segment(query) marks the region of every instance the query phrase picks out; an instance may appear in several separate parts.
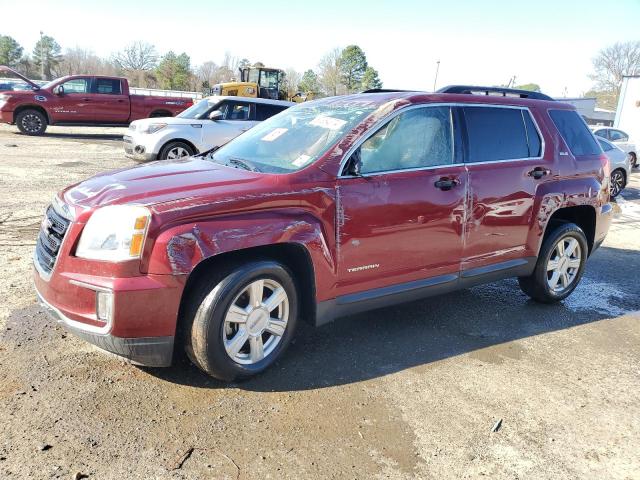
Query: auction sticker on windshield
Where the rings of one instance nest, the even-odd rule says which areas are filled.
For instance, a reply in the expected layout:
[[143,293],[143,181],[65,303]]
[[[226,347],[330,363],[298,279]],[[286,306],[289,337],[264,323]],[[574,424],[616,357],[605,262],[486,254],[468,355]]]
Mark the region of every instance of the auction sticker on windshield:
[[276,128],[269,133],[260,139],[263,141],[271,142],[275,140],[289,130],[286,128]]
[[335,118],[327,116],[318,116],[308,124],[332,130],[338,130],[342,127],[347,123],[345,120]]

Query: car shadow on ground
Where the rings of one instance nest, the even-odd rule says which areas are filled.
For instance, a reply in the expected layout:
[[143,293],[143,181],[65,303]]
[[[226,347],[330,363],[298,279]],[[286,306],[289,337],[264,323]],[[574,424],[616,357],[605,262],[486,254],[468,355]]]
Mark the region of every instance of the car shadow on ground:
[[[117,134],[89,133],[67,133],[51,132],[47,132],[42,136],[62,139],[77,140],[87,140],[110,141],[122,141],[123,133]],[[15,132],[16,135],[22,136],[23,134],[19,132]]]
[[[517,280],[513,279],[341,319],[317,329],[306,326],[299,331],[294,342],[281,360],[260,376],[231,386],[252,391],[285,391],[315,389],[359,382],[524,338],[595,322],[640,309],[640,302],[633,294],[633,281],[625,284],[621,279],[633,279],[640,264],[640,256],[637,251],[603,247],[590,259],[585,276],[576,291],[562,304],[544,305],[531,301],[518,289]],[[225,384],[213,380],[183,359],[171,368],[143,368],[150,374],[170,382],[202,388],[225,388]],[[484,358],[501,362],[500,355],[487,351]]]

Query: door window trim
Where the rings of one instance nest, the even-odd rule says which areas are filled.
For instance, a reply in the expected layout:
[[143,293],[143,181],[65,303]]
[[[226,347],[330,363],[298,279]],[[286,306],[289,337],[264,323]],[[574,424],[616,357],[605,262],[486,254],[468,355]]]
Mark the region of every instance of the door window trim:
[[[451,103],[436,102],[432,103],[424,103],[407,106],[394,111],[377,122],[354,143],[340,161],[338,178],[353,178],[368,177],[405,172],[440,169],[450,167],[499,163],[529,160],[541,160],[545,157],[546,147],[545,139],[538,123],[529,107],[516,105],[503,105],[479,103],[463,103],[455,102]],[[457,146],[455,142],[457,138],[461,138],[464,144],[463,161],[445,165],[419,167],[371,173],[364,173],[358,176],[345,174],[346,164],[356,150],[366,141],[378,132],[385,125],[399,115],[416,108],[443,107],[451,107],[453,152],[456,160]],[[538,134],[541,142],[540,155],[536,157],[531,157],[485,161],[471,163],[465,161],[468,148],[468,136],[466,132],[466,119],[464,127],[460,124],[457,128],[464,128],[464,133],[460,132],[456,135],[453,119],[457,117],[461,121],[464,117],[463,112],[456,116],[454,110],[457,107],[498,108],[507,108],[527,111]],[[523,118],[523,125],[526,133],[526,126]]]

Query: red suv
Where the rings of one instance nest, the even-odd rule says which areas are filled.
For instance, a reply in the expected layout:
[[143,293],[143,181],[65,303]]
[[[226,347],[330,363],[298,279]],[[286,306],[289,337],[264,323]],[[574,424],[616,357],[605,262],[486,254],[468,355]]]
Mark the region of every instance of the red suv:
[[68,329],[95,345],[144,365],[168,366],[175,350],[184,348],[193,362],[210,375],[228,381],[262,372],[283,353],[300,321],[322,324],[341,316],[515,276],[524,292],[534,299],[546,303],[565,299],[580,281],[588,256],[602,243],[611,222],[607,158],[575,109],[541,94],[493,88],[453,86],[434,93],[383,91],[322,99],[293,107],[258,125],[218,150],[185,159],[153,163],[97,176],[63,190],[46,212],[34,257],[36,289],[41,300]]

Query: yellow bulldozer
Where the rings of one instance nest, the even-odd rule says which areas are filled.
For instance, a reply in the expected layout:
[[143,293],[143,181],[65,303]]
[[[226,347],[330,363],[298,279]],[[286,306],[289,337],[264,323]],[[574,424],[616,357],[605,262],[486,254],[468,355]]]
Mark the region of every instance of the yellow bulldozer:
[[252,66],[254,67],[243,67],[239,69],[240,75],[240,81],[227,82],[214,85],[211,89],[211,95],[248,97],[272,99],[277,100],[289,100],[295,102],[301,102],[313,99],[314,95],[312,92],[299,92],[288,98],[287,92],[281,87],[284,79],[284,71],[280,69]]

